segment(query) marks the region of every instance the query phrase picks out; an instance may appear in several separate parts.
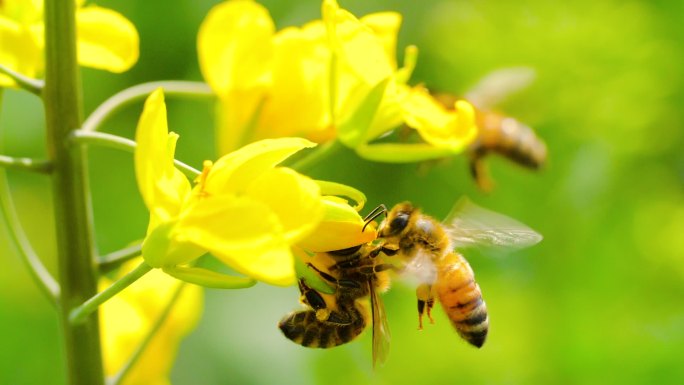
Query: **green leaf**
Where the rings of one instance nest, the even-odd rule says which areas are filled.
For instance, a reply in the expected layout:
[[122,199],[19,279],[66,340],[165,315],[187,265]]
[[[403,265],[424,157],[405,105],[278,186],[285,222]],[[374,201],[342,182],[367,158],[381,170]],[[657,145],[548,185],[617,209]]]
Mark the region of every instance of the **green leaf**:
[[355,111],[343,122],[338,127],[338,136],[340,141],[347,146],[351,148],[356,148],[363,143],[366,133],[370,128],[382,101],[388,84],[391,78],[388,78],[381,81],[372,88],[365,97],[363,101]]
[[238,289],[251,287],[256,284],[256,281],[247,277],[240,277],[223,274],[202,268],[196,267],[173,266],[169,267],[164,267],[163,271],[172,276],[180,280],[209,288],[224,289]]

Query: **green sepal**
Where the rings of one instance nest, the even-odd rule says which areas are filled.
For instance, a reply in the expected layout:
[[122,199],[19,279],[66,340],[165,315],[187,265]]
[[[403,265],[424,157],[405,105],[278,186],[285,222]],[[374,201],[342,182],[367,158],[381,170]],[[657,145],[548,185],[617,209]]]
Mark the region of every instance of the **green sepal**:
[[408,144],[382,143],[384,144],[365,144],[356,148],[357,154],[362,158],[378,162],[395,163],[409,163],[418,162],[452,156],[458,152],[453,149],[436,147],[431,145],[422,143]]
[[163,267],[164,272],[180,280],[205,287],[219,289],[237,289],[246,288],[256,285],[256,280],[246,277],[240,277],[223,274],[202,268],[197,267],[175,266]]
[[338,137],[340,141],[348,147],[355,148],[363,143],[376,115],[384,96],[391,77],[381,81],[372,88],[352,114],[345,119],[338,127]]
[[315,180],[319,187],[322,195],[342,196],[350,198],[356,202],[356,206],[353,206],[356,211],[360,211],[364,206],[367,200],[365,194],[358,190],[352,187],[342,184],[334,182],[327,181]]
[[169,248],[170,240],[170,233],[176,222],[166,222],[168,223],[163,223],[154,228],[147,236],[144,241],[141,249],[142,255],[147,264],[155,268],[159,268],[165,265],[167,253]]
[[299,256],[295,256],[295,271],[298,279],[304,279],[306,285],[310,287],[319,292],[327,294],[334,294],[336,290],[321,278],[315,271],[305,264],[303,260]]

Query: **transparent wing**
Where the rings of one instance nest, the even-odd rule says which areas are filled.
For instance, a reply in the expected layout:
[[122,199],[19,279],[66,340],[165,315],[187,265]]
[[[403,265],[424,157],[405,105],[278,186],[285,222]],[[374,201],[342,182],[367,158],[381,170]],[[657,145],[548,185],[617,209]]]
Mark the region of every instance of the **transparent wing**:
[[467,197],[463,197],[456,204],[445,220],[444,224],[455,248],[459,248],[479,246],[494,248],[519,249],[531,246],[540,242],[543,238],[540,234],[527,226],[509,217],[483,208],[470,201]]
[[489,73],[467,92],[465,96],[467,100],[480,109],[490,109],[499,104],[514,93],[518,92],[527,87],[533,82],[536,75],[533,68],[523,66],[498,69]]
[[389,351],[390,341],[391,339],[389,327],[385,313],[384,305],[380,296],[375,289],[375,283],[370,279],[369,284],[371,303],[372,316],[373,334],[372,338],[373,342],[372,354],[373,356],[373,366],[374,368],[385,362]]

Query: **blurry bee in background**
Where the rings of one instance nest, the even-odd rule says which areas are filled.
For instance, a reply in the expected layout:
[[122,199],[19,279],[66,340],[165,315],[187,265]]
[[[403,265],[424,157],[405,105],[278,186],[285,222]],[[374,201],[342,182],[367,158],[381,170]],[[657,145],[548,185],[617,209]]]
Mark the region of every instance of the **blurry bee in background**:
[[[279,327],[287,338],[300,345],[313,348],[330,348],[350,342],[360,335],[369,322],[369,315],[364,300],[370,296],[371,312],[370,316],[373,327],[373,365],[384,362],[387,356],[390,338],[389,329],[384,310],[384,306],[379,293],[387,290],[390,282],[387,270],[392,269],[393,265],[383,263],[382,256],[393,255],[398,250],[369,243],[341,250],[315,254],[308,264],[310,268],[316,271],[321,278],[333,285],[335,294],[320,293],[307,285],[304,279],[300,279],[299,286],[301,296],[300,301],[310,309],[290,313],[280,321]],[[386,207],[380,206],[367,217],[367,224],[371,222],[379,215],[386,213]]]
[[478,245],[511,248],[520,248],[533,245],[541,241],[542,236],[528,227],[510,218],[482,208],[464,198],[459,201],[445,221],[441,223],[429,216],[422,213],[410,203],[406,202],[394,206],[379,229],[379,237],[382,241],[382,247],[388,250],[395,250],[396,257],[404,262],[403,274],[419,282],[416,290],[419,316],[419,328],[422,329],[422,318],[425,313],[432,323],[431,310],[436,296],[451,322],[461,337],[471,344],[479,348],[484,344],[489,328],[489,318],[481,290],[474,277],[474,273],[466,259],[453,249]]
[[[520,165],[535,170],[540,169],[545,163],[547,156],[547,146],[535,133],[531,128],[511,117],[492,111],[492,107],[498,104],[505,98],[529,85],[535,76],[532,69],[521,67],[504,69],[492,72],[484,78],[470,91],[466,93],[465,98],[476,108],[476,122],[478,129],[478,135],[475,141],[469,146],[470,170],[472,175],[481,190],[488,192],[492,190],[493,184],[483,159],[490,153],[497,153]],[[454,108],[454,104],[459,98],[447,93],[438,93],[434,95],[446,108]]]

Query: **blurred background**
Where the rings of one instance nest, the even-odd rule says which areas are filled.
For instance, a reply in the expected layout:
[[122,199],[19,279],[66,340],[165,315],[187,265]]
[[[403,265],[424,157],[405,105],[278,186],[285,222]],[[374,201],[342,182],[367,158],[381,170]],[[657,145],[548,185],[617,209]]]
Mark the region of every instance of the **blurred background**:
[[[505,1],[387,0],[380,1],[340,0],[340,5],[358,16],[389,9],[404,14],[399,53],[406,44],[416,44],[421,51],[412,83],[455,93],[464,93],[483,76],[501,67],[526,66],[534,68],[538,77],[530,87],[506,100],[499,109],[532,126],[548,144],[550,159],[545,170],[536,174],[495,156],[488,160],[497,185],[492,194],[480,193],[469,175],[465,156],[426,167],[369,163],[348,152],[312,170],[311,176],[346,183],[367,193],[368,207],[410,200],[438,218],[444,216],[459,197],[466,194],[476,203],[518,219],[542,233],[545,240],[537,246],[502,257],[477,252],[467,253],[490,310],[491,329],[486,345],[478,351],[458,338],[441,309],[435,310],[436,323],[418,332],[413,288],[398,283],[384,296],[392,335],[391,353],[385,366],[372,372],[370,332],[349,345],[326,351],[305,349],[286,340],[275,326],[284,314],[299,307],[297,289],[262,285],[243,291],[207,290],[205,311],[198,327],[182,344],[171,377],[173,384],[451,384],[680,384],[684,382],[684,128],[684,43],[684,3],[679,1],[587,0],[560,3],[540,0]],[[205,14],[217,1],[170,1],[101,0],[97,4],[120,11],[136,24],[142,41],[139,64],[122,76],[82,69],[86,115],[115,92],[140,82],[168,79],[200,80],[195,44],[197,30]],[[0,232],[0,384],[62,384],[64,372],[58,319],[53,309],[33,284],[3,227]],[[98,248],[105,254],[143,237],[148,217],[134,182],[132,155],[94,147],[90,165]],[[56,273],[51,199],[46,177],[9,172],[12,190],[27,233],[50,270]],[[6,91],[0,121],[6,154],[39,157],[44,155],[42,108],[36,98],[24,92]],[[198,168],[202,160],[215,158],[212,102],[169,100],[170,129],[181,134],[177,157]],[[279,28],[302,23],[320,17],[320,0],[283,1],[264,0]],[[105,131],[131,137],[142,106],[136,103],[107,124]]]

